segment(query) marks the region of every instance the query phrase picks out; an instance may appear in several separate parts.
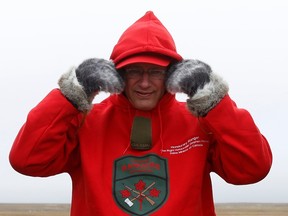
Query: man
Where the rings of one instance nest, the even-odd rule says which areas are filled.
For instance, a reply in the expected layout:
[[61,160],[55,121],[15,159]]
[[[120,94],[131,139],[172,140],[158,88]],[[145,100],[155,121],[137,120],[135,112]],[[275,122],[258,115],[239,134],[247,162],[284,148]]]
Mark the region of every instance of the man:
[[[71,216],[120,215],[182,215],[208,216],[215,215],[210,177],[210,172],[215,172],[230,184],[248,184],[260,181],[268,174],[272,161],[272,155],[268,143],[258,129],[249,113],[243,109],[239,109],[228,95],[228,85],[221,77],[214,73],[208,65],[198,60],[184,60],[177,52],[173,39],[167,30],[154,14],[150,11],[125,30],[112,52],[110,61],[103,59],[89,59],[61,76],[58,89],[53,90],[30,112],[26,121],[15,140],[10,155],[10,161],[15,170],[26,175],[46,177],[66,172],[71,176],[73,188],[71,211]],[[110,96],[101,103],[92,105],[92,101],[99,91],[111,92]],[[173,95],[178,92],[185,92],[188,98],[186,103],[178,102]]]

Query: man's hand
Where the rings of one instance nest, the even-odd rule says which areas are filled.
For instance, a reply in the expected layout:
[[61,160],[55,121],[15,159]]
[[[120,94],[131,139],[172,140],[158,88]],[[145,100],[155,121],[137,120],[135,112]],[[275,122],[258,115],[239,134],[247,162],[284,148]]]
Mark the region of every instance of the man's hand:
[[210,75],[212,71],[211,70],[210,66],[200,61],[196,60],[183,60],[183,61],[179,63],[174,65],[169,69],[168,74],[168,78],[166,83],[167,87],[167,90],[172,93],[182,92],[186,94],[190,97],[192,97],[196,93],[198,89],[202,89],[206,83],[210,82]]
[[124,83],[122,79],[116,70],[114,66],[113,62],[104,59],[100,59],[92,58],[94,59],[89,59],[80,64],[76,70],[76,76],[79,82],[84,88],[84,90],[88,97],[97,93],[101,91],[112,93],[121,93],[124,87]]
[[175,64],[171,66],[167,73],[166,87],[169,92],[174,94],[178,92],[184,93],[188,95],[187,106],[193,115],[197,116],[206,116],[209,111],[216,106],[227,93],[228,91],[228,86],[226,82],[219,76],[212,72],[210,66],[198,60],[182,60],[184,61]]
[[113,62],[103,59],[94,58],[86,60],[78,66],[78,68],[73,68],[66,73],[61,76],[58,83],[61,91],[66,97],[75,107],[81,111],[86,112],[91,109],[91,104],[95,96],[101,91],[108,92],[113,94],[122,92],[124,88],[124,81],[116,70],[114,66]]

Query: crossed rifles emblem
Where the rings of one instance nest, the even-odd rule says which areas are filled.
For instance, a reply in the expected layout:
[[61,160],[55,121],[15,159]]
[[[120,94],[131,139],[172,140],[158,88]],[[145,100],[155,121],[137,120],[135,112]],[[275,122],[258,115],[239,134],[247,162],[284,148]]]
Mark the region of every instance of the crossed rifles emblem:
[[[155,182],[153,182],[149,185],[144,190],[138,189],[140,190],[135,190],[131,188],[123,183],[123,186],[130,191],[129,193],[126,193],[126,196],[124,195],[126,198],[124,201],[126,202],[129,207],[132,207],[134,203],[133,202],[133,201],[138,200],[140,205],[140,210],[142,210],[142,205],[143,199],[145,199],[153,206],[155,203],[155,201],[153,200],[148,196],[144,193],[146,192],[150,189],[155,185]],[[155,189],[153,190],[155,190],[159,193],[161,192]],[[129,199],[130,196],[134,197],[131,199]],[[130,193],[131,192],[134,194],[134,196]],[[158,195],[154,195],[157,196],[158,198]]]

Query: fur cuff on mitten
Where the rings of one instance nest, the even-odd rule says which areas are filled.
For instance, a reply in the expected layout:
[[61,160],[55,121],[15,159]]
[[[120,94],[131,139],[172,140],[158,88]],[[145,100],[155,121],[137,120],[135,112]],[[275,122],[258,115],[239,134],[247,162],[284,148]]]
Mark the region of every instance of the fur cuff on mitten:
[[209,111],[215,107],[228,92],[229,88],[227,83],[218,75],[211,71],[210,76],[210,81],[203,86],[203,88],[199,88],[193,96],[188,98],[187,101],[187,106],[191,113],[196,116],[198,117],[202,117],[206,116]]
[[75,70],[77,69],[73,66],[69,71],[63,74],[60,78],[58,82],[58,84],[63,95],[79,110],[83,112],[88,112],[91,108],[92,99],[87,97],[87,96],[82,85],[78,82]]

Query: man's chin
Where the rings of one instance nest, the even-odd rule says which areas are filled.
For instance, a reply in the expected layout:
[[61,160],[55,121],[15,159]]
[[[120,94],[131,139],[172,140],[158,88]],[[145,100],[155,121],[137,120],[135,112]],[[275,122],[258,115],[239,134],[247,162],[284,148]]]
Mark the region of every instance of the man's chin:
[[139,103],[135,103],[133,104],[134,108],[135,108],[139,110],[145,111],[149,111],[153,109],[153,107],[154,109],[156,105],[153,103],[149,103],[149,101],[145,101],[143,100]]

